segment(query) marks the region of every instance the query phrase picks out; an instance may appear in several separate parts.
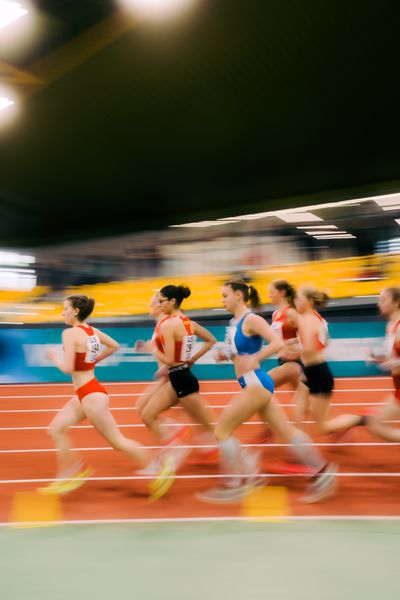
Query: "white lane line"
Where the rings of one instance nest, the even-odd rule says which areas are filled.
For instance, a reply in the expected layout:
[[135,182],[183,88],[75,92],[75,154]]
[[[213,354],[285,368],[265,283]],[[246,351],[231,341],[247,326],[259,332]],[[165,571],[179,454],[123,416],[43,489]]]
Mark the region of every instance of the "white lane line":
[[[229,516],[191,517],[164,517],[156,518],[92,519],[52,521],[50,523],[55,526],[89,525],[144,524],[162,524],[222,522],[252,522],[257,523],[257,527],[274,523],[274,527],[284,521],[316,521],[321,522],[342,521],[346,522],[351,521],[371,521],[394,522],[400,520],[400,515],[359,515],[293,516],[293,515],[274,517],[266,515],[255,517]],[[8,522],[0,522],[0,527],[30,527],[37,526],[42,527],[47,526],[49,522],[44,523],[41,521],[12,521]]]
[[[50,398],[70,398],[74,395],[71,390],[71,393],[65,394],[31,395],[8,395],[0,396],[0,400],[5,400],[9,399],[14,400],[27,399],[32,400]],[[372,388],[342,389],[334,390],[334,394],[339,393],[370,393],[393,392],[394,388]],[[201,392],[201,396],[212,396],[227,395],[232,396],[241,393],[241,390],[235,390],[233,391],[213,391]],[[142,395],[141,393],[135,393],[109,393],[109,397],[138,397]],[[274,393],[278,395],[283,394],[294,394],[294,390],[278,390]]]
[[[376,447],[399,446],[400,443],[388,442],[353,442],[355,443],[345,442],[329,442],[325,443],[318,443],[302,444],[306,446],[329,447]],[[56,452],[56,448],[42,448],[40,449],[10,449],[0,450],[0,454],[40,453]],[[282,443],[273,443],[269,444],[255,443],[242,443],[241,447],[262,448],[289,448],[290,445]],[[71,448],[71,451],[79,452],[88,451],[110,451],[114,449],[108,446],[106,447],[81,447]],[[218,447],[215,445],[181,445],[173,447],[175,449],[212,449]],[[150,449],[157,450],[165,448],[165,446],[154,445],[156,446],[145,446],[146,449]]]
[[[59,408],[43,409],[1,409],[0,413],[11,413],[9,414],[17,413],[54,413],[59,411],[62,407],[61,405]],[[385,404],[381,401],[382,402],[338,403],[331,403],[330,406],[332,407],[339,406],[343,407],[350,406],[382,406]],[[110,410],[113,411],[129,411],[127,410],[135,411],[137,407],[133,406],[129,407],[111,407]],[[221,409],[225,408],[230,405],[214,405],[210,404],[211,408]],[[280,403],[280,406],[285,407],[292,407],[295,405],[292,403]],[[179,405],[171,408],[168,410],[180,410],[182,409]]]
[[[386,472],[350,473],[338,472],[336,476],[345,478],[356,477],[370,477],[387,478],[391,477],[395,478],[400,477],[400,473],[394,472]],[[152,480],[155,476],[146,476],[113,476],[91,477],[86,481],[135,481]],[[195,480],[232,478],[232,474],[209,474],[205,475],[199,474],[197,475],[175,475],[173,479],[180,480]],[[39,483],[47,483],[55,480],[52,478],[32,478],[30,479],[16,479],[0,480],[0,484],[16,484]],[[257,475],[258,477],[268,479],[273,478],[310,477],[306,474],[270,474],[265,473]]]
[[[5,431],[48,431],[48,425],[43,425],[41,426],[26,426],[0,427],[0,432]],[[117,423],[119,428],[148,428],[144,423],[135,423],[121,424]],[[192,427],[201,427],[201,424],[189,422],[187,423],[178,422],[176,423],[169,423],[169,426],[178,428],[183,426]],[[241,426],[258,426],[267,425],[262,421],[246,421],[241,424]],[[78,425],[70,427],[70,429],[94,429],[93,425],[90,424],[86,425]],[[315,421],[303,421],[304,424],[315,424]],[[394,421],[384,421],[388,423],[400,423],[399,419]],[[287,423],[295,423],[292,421],[287,421]],[[211,425],[217,425],[214,421]]]
[[[45,425],[46,426],[36,426],[6,427],[0,427],[0,431],[36,430],[47,430],[49,426]],[[169,427],[178,427],[182,426],[199,427],[202,425],[194,423],[182,423],[178,422],[176,423],[169,423]],[[119,428],[129,428],[144,427],[145,425],[141,423],[135,424],[131,424],[117,423]],[[77,426],[73,426],[69,429],[94,429],[92,425],[78,425]],[[265,425],[265,422],[255,421],[250,422],[246,422],[242,425]],[[385,423],[400,423],[400,420],[386,420]],[[302,424],[315,424],[315,421],[307,420],[302,422]],[[40,411],[38,412],[58,412],[55,408],[54,410]],[[291,424],[295,424],[295,422],[288,420],[287,423]],[[0,411],[0,413],[5,412],[18,412],[16,411]],[[36,411],[27,411],[31,413]],[[223,408],[221,407],[212,407],[215,408]]]
[[[14,388],[25,387],[57,387],[70,385],[70,382],[65,382],[41,383],[40,382],[26,383],[4,383],[0,384],[0,387],[10,387]],[[391,376],[376,376],[372,377],[366,376],[361,377],[335,377],[335,381],[341,382],[352,381],[391,381]],[[145,380],[141,381],[120,381],[116,382],[112,381],[107,382],[103,382],[104,384],[117,386],[138,385],[145,386],[152,382],[151,380]],[[228,379],[202,380],[201,378],[200,383],[211,384],[211,385],[232,383],[236,383],[236,379]]]
[[[244,522],[262,524],[263,519],[269,526],[272,522],[275,526],[283,522],[292,521],[316,521],[320,522],[341,521],[396,521],[400,520],[400,516],[385,516],[373,515],[365,516],[353,515],[307,516],[296,516],[290,515],[286,516],[274,517],[268,515],[264,517],[242,517],[238,516],[218,517],[187,517],[157,518],[115,519],[70,520],[60,521],[52,521],[51,524],[55,526],[62,526],[124,524],[164,524],[193,523]],[[47,525],[39,521],[25,521],[21,522],[1,522],[0,527],[43,527]]]

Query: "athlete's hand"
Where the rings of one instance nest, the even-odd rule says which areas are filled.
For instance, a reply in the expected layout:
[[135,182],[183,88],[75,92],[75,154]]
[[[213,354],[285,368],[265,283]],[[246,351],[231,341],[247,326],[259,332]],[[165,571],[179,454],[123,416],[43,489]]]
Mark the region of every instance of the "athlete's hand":
[[217,349],[214,354],[215,361],[218,363],[229,361],[227,356],[222,350],[218,349]]
[[375,363],[376,364],[380,364],[385,363],[386,360],[387,362],[387,357],[384,355],[377,355],[372,352],[374,351],[370,351],[367,357],[367,362]]
[[146,341],[141,340],[137,340],[135,343],[134,348],[136,352],[148,353],[152,353],[153,351],[153,345],[151,341],[150,340]]
[[58,358],[58,355],[56,351],[52,349],[48,349],[45,353],[45,358],[53,362]]

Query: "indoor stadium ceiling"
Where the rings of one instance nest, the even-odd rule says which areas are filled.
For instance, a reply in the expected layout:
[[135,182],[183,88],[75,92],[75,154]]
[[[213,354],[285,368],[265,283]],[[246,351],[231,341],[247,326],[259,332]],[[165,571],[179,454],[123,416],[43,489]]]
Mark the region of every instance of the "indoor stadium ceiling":
[[214,218],[316,202],[400,189],[400,145],[398,76],[400,69],[398,25],[392,1],[342,1],[196,0],[193,9],[178,20],[154,24],[141,22],[119,10],[117,0],[36,0],[35,35],[19,45],[0,31],[0,90],[5,86],[20,98],[19,115],[0,128],[0,246],[30,246],[154,228],[206,218]]

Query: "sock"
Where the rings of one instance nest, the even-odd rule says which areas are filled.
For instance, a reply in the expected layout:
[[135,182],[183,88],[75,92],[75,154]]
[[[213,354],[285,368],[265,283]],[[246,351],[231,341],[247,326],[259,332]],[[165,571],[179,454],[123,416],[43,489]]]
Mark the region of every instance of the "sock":
[[241,485],[241,478],[237,476],[242,474],[241,463],[241,446],[239,442],[236,438],[232,437],[219,442],[219,446],[221,454],[221,467],[224,474],[235,476],[224,480],[223,484],[232,487],[236,487]]
[[321,471],[326,467],[327,461],[323,459],[322,455],[310,437],[302,431],[297,430],[296,434],[292,440],[291,445],[291,449],[300,462],[309,467],[310,467],[317,473]]

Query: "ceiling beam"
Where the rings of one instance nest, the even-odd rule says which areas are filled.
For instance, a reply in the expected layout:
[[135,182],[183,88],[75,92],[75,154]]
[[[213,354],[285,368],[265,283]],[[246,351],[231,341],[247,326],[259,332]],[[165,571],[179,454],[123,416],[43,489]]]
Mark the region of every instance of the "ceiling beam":
[[88,60],[93,56],[134,27],[137,22],[132,16],[121,10],[120,10],[97,24],[52,53],[50,55],[31,65],[30,70],[38,79],[43,80],[46,84],[50,84],[76,68],[82,63]]

